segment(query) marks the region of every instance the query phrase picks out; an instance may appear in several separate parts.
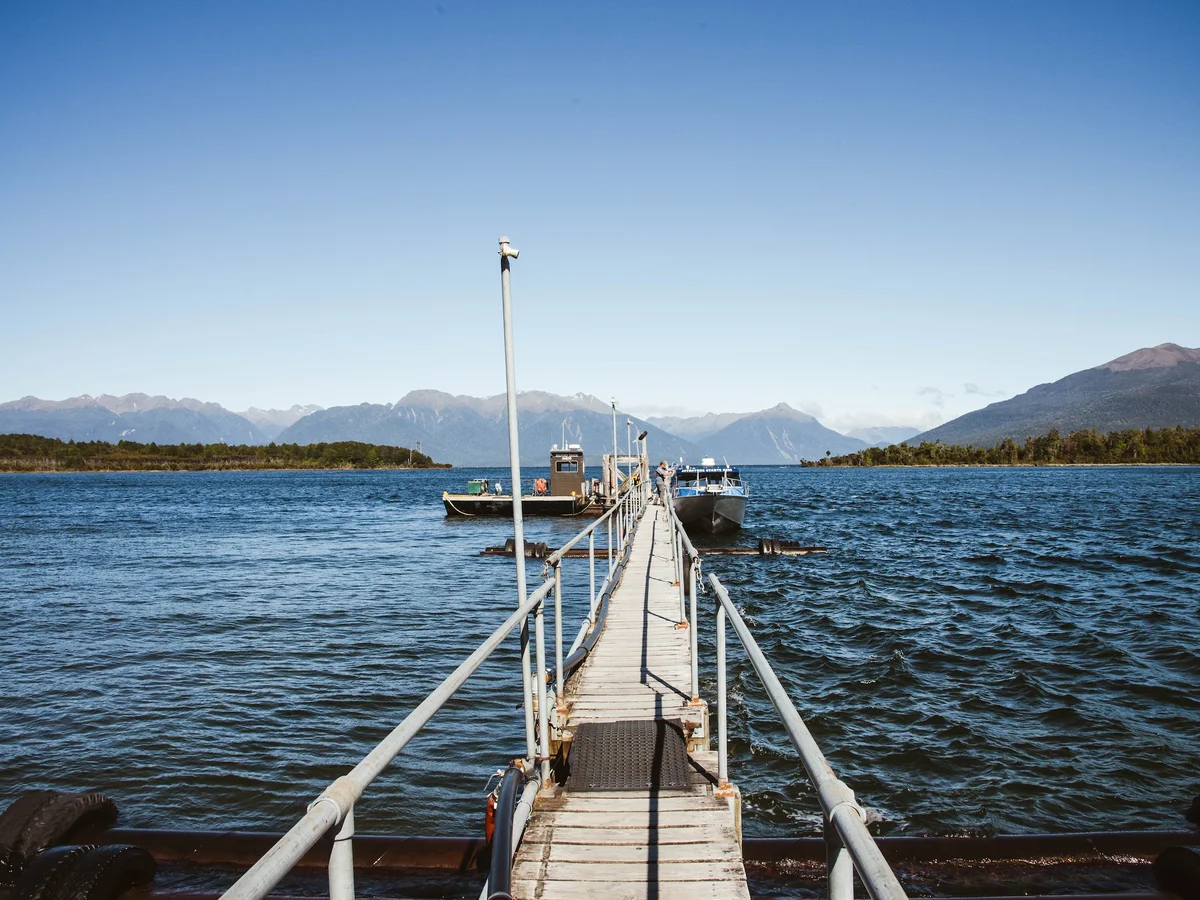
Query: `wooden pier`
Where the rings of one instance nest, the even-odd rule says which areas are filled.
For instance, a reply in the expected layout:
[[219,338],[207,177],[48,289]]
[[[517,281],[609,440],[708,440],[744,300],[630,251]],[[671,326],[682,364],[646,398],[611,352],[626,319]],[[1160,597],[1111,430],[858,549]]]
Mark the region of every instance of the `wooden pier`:
[[686,623],[680,628],[680,596],[666,510],[649,505],[633,537],[628,564],[610,600],[606,625],[593,651],[568,684],[563,710],[565,739],[584,724],[638,721],[680,721],[687,735],[690,787],[573,792],[569,783],[539,797],[512,870],[512,897],[547,900],[604,896],[613,900],[749,898],[741,851],[737,793],[719,797],[716,788],[716,754],[708,750],[707,706],[691,697],[690,637]]

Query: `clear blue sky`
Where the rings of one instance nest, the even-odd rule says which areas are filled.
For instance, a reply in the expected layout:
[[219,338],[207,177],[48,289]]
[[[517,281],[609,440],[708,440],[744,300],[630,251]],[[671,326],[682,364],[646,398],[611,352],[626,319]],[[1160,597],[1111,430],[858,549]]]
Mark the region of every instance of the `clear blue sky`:
[[931,423],[1163,340],[1200,346],[1200,3],[1100,2],[500,4],[235,2],[62,3],[9,0],[0,10],[0,399],[141,391],[217,401],[231,408],[394,401],[415,387],[486,396],[504,390],[496,237],[507,233],[522,253],[514,269],[519,388],[616,396],[625,408],[741,412],[785,401],[836,425]]

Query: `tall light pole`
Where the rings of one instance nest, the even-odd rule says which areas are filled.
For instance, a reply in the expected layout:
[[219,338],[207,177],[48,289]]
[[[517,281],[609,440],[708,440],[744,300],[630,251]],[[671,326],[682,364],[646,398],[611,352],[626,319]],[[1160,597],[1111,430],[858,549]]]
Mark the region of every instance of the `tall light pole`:
[[627,418],[627,471],[628,477],[632,477],[632,463],[630,459],[632,455],[632,441],[631,436],[632,420]]
[[612,460],[612,475],[613,499],[616,499],[618,492],[617,474],[618,470],[616,460],[618,455],[617,440],[616,411],[616,402],[615,398],[610,398],[612,413],[612,445],[613,449]]
[[[500,257],[508,423],[513,520],[517,573],[518,607],[527,599],[525,553],[517,417],[515,368],[510,289],[510,260],[518,257],[519,251],[510,247],[508,237],[500,237],[499,242]],[[520,638],[527,758],[537,760],[531,693],[529,632],[527,619],[522,624]]]

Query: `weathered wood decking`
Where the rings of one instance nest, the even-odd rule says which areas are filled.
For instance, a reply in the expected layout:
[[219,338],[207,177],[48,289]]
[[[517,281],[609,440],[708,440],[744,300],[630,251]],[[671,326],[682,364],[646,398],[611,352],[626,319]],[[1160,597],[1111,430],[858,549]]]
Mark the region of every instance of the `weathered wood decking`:
[[[513,897],[544,900],[605,897],[612,900],[750,898],[730,799],[714,797],[715,752],[692,751],[692,789],[572,793],[569,788],[539,799],[515,861],[512,879]],[[582,723],[640,719],[675,718],[703,726],[704,709],[690,705],[690,647],[688,630],[677,628],[681,614],[665,509],[650,506],[634,537],[628,566],[610,601],[605,631],[590,656],[568,685],[568,731]]]

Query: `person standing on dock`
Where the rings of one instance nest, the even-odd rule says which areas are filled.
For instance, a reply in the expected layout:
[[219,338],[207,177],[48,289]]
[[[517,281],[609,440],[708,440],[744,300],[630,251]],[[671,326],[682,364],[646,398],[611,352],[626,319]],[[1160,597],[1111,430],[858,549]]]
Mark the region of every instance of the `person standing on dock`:
[[656,502],[660,505],[666,505],[667,491],[667,485],[672,474],[672,471],[666,460],[662,460],[655,471],[656,487],[658,498]]

